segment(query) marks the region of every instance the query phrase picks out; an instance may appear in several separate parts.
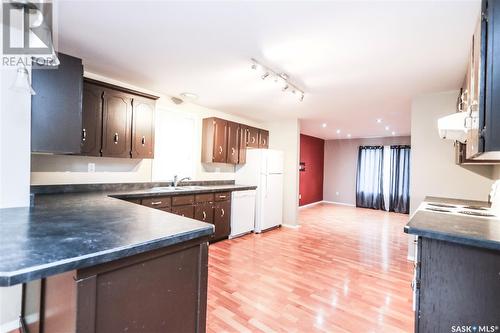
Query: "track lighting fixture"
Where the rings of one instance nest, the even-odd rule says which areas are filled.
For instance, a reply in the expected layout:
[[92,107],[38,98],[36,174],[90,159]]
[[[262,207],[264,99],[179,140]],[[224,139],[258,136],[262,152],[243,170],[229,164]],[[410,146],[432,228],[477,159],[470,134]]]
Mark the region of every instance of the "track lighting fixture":
[[282,91],[284,92],[288,91],[294,94],[299,94],[299,100],[302,101],[304,100],[304,91],[300,89],[294,84],[289,81],[289,76],[285,73],[281,73],[274,70],[261,64],[252,58],[251,60],[252,62],[251,69],[262,72],[261,79],[264,80],[269,77],[273,78],[274,82],[283,85]]

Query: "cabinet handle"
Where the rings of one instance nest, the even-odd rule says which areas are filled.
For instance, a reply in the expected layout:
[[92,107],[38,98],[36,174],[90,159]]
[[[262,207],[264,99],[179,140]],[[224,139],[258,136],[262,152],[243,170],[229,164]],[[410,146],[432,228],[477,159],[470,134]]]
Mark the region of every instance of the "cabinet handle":
[[263,139],[263,145],[266,145],[266,139]]
[[82,130],[82,141],[86,141],[86,139],[87,133],[85,128],[83,129]]
[[119,137],[118,133],[115,133],[114,136],[114,144],[118,144]]
[[222,154],[223,150],[223,147],[221,146],[219,146],[219,154]]
[[224,208],[221,208],[221,217],[224,217],[225,213],[225,212]]
[[256,141],[256,139],[253,135],[251,138],[251,143],[255,143]]
[[145,136],[142,136],[141,142],[143,146],[146,144],[146,140]]
[[154,202],[151,202],[151,205],[158,205],[162,204],[162,201],[158,201]]
[[206,212],[204,211],[202,212],[203,216],[203,220],[205,221],[207,217]]
[[224,195],[220,195],[219,198],[224,199],[227,197]]
[[234,156],[236,151],[234,147],[231,148],[232,152],[232,156],[233,154]]

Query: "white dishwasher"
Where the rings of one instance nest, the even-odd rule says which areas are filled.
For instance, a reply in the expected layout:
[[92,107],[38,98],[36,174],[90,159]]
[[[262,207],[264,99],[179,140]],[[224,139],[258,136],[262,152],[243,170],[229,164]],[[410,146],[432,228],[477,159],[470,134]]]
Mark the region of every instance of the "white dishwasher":
[[234,238],[251,232],[254,230],[255,222],[255,210],[256,206],[255,202],[256,198],[256,190],[247,190],[243,191],[232,191],[231,212],[231,232],[229,238]]

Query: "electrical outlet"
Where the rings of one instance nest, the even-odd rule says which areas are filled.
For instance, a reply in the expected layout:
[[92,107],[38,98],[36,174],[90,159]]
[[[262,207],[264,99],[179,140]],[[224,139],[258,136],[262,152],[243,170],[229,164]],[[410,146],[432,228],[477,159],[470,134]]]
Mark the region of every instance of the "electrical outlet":
[[300,193],[299,195],[299,199],[303,198],[302,197]]
[[95,171],[95,163],[88,163],[88,172],[90,173],[94,173]]
[[338,191],[335,193],[337,197],[338,196],[339,196],[340,193]]

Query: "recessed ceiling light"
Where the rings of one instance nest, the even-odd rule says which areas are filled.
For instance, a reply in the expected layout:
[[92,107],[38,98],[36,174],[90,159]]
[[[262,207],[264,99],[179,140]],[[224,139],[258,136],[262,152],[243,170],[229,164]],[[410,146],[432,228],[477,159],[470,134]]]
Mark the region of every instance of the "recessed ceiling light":
[[198,95],[193,93],[188,92],[184,92],[180,94],[181,97],[185,99],[193,101],[194,100],[198,99]]
[[326,122],[325,124],[324,122],[321,126],[324,128],[328,127],[327,126]]
[[336,131],[337,134],[340,134],[341,132],[340,128],[339,130],[338,128]]
[[385,126],[385,130],[388,131],[389,131],[390,127],[389,126]]
[[381,117],[380,119],[379,117],[376,121],[378,122],[376,123],[381,123],[382,121]]
[[347,138],[351,138],[351,134],[347,134]]

